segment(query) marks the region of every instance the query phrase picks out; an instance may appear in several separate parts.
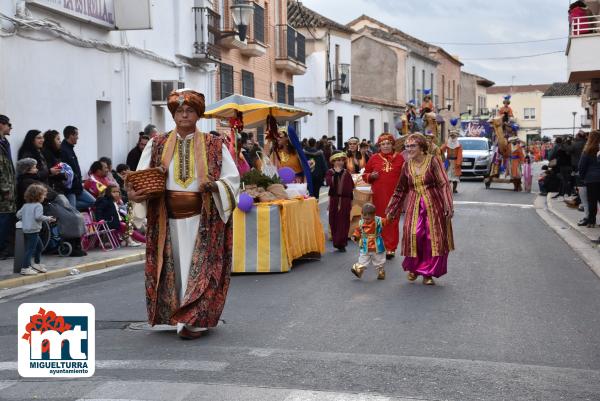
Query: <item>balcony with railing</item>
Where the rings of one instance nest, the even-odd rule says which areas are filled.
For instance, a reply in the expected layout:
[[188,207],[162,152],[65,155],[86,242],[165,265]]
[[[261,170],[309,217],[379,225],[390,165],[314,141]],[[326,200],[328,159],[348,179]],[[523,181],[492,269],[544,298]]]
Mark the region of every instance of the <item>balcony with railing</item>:
[[248,32],[247,45],[245,48],[240,49],[240,52],[247,57],[259,57],[265,55],[267,50],[266,40],[265,19],[265,9],[257,3],[253,3],[254,7],[254,13],[251,19]]
[[193,7],[192,10],[194,18],[195,35],[194,50],[194,58],[200,61],[207,62],[217,62],[221,57],[221,52],[218,44],[218,40],[220,33],[220,15],[211,9],[206,7]]
[[337,94],[350,94],[350,64],[339,64],[337,71],[334,87],[334,92]]
[[306,71],[305,59],[306,55],[305,50],[305,37],[289,25],[277,25],[275,31],[275,37],[276,57],[275,62],[276,68],[287,71],[295,75],[303,75]]
[[588,82],[594,79],[600,78],[600,39],[600,15],[592,15],[573,18],[571,21],[569,38],[566,53],[567,57],[569,82]]

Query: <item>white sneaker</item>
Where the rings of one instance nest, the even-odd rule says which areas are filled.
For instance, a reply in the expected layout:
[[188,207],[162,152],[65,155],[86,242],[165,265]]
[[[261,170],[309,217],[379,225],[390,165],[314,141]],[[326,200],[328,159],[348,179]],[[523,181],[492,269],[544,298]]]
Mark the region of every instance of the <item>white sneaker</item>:
[[41,273],[46,273],[47,271],[47,269],[45,265],[40,263],[35,263],[31,265],[32,268],[37,271]]
[[135,241],[130,238],[128,238],[127,241],[127,246],[132,247],[138,247],[142,245],[141,243]]
[[31,267],[26,267],[28,268],[22,268],[20,272],[21,275],[34,275],[38,274],[38,271]]

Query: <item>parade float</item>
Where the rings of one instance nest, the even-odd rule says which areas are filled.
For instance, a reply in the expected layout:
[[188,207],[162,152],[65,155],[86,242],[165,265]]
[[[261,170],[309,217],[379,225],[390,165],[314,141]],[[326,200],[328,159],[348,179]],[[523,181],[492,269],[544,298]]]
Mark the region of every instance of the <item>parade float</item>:
[[506,95],[503,101],[503,107],[498,110],[498,115],[489,121],[493,128],[493,153],[490,174],[484,180],[485,188],[489,189],[492,183],[501,183],[508,184],[512,183],[515,191],[521,191],[521,166],[524,161],[524,156],[518,135],[519,126],[516,124],[510,103],[511,95]]
[[310,185],[310,167],[303,153],[297,136],[292,126],[283,129],[279,126],[312,113],[305,110],[291,106],[238,95],[232,95],[208,107],[204,115],[208,118],[216,118],[227,121],[230,130],[227,136],[229,148],[241,172],[241,151],[238,144],[238,137],[243,130],[264,126],[269,148],[275,146],[278,135],[284,131],[290,142],[298,152],[299,163],[307,179],[304,183],[297,182],[297,172],[289,167],[277,165],[277,161],[268,155],[268,151],[261,153],[259,167],[250,169],[241,174],[241,191],[237,207],[233,214],[233,273],[261,273],[286,272],[290,270],[294,261],[301,259],[318,259],[325,251],[325,239],[319,214],[318,201],[313,197],[308,196]]

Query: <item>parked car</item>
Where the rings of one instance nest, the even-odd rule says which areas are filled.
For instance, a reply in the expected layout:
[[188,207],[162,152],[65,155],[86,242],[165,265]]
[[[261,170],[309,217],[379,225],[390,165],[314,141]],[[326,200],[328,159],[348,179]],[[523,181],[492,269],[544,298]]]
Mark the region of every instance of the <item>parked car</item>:
[[492,158],[491,142],[487,138],[483,137],[459,137],[458,139],[462,147],[463,154],[463,158],[461,167],[463,176],[489,176]]

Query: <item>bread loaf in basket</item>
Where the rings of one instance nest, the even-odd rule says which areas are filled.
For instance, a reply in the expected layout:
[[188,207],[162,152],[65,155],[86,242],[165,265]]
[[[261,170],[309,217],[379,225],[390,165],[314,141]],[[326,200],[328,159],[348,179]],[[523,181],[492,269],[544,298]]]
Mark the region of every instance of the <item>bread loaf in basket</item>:
[[154,198],[164,194],[166,187],[166,175],[163,169],[158,167],[128,173],[125,179],[126,183],[130,184],[135,191],[145,190],[149,198]]

